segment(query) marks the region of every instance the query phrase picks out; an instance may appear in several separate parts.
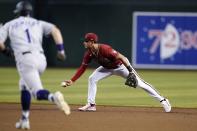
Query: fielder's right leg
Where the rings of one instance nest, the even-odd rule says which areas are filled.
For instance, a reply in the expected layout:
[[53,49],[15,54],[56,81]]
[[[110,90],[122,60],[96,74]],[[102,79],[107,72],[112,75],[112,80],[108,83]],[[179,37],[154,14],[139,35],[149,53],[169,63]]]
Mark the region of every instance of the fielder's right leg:
[[96,107],[95,103],[96,105],[95,101],[97,89],[97,82],[103,79],[112,75],[112,74],[111,70],[107,69],[105,69],[105,68],[101,66],[99,67],[89,76],[88,85],[88,93],[87,104],[84,106],[77,109],[80,111],[96,111]]

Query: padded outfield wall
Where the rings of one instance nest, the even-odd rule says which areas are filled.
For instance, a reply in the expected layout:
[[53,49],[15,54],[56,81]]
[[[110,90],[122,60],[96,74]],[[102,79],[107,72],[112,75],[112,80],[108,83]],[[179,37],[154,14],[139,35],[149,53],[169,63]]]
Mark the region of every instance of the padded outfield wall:
[[[131,60],[132,49],[132,37],[133,35],[132,30],[133,20],[132,16],[134,11],[145,11],[168,12],[197,12],[197,0],[191,0],[187,1],[183,0],[164,0],[166,1],[160,0],[116,0],[112,1],[106,0],[66,0],[31,0],[34,6],[35,10],[33,15],[37,18],[40,19],[55,23],[61,30],[64,38],[65,49],[67,54],[67,60],[63,63],[56,60],[56,49],[52,40],[51,37],[44,39],[44,48],[46,49],[45,53],[47,57],[48,62],[48,66],[53,67],[76,67],[80,65],[84,49],[82,45],[80,40],[86,32],[94,32],[98,34],[100,38],[100,42],[108,43],[118,50],[124,54]],[[16,2],[15,0],[0,0],[0,22],[3,23],[13,18],[12,10],[14,9]],[[14,60],[7,58],[0,54],[0,66],[15,66]],[[6,42],[8,45],[9,41]],[[95,66],[94,64],[91,66]]]

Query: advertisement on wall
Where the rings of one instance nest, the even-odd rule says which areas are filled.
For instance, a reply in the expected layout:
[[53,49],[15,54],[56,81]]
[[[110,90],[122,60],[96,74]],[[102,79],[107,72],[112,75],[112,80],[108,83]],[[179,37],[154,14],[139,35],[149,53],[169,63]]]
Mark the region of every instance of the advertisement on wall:
[[132,63],[135,68],[150,69],[197,69],[197,13],[187,13],[179,12],[181,13],[161,12],[134,12],[133,17],[133,29],[132,52]]

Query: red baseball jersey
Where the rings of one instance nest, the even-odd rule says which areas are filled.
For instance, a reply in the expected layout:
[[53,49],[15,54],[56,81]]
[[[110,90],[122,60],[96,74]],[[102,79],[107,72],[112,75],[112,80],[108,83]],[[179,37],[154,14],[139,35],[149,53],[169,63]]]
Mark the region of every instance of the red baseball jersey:
[[118,67],[118,65],[122,64],[123,63],[119,60],[116,60],[116,56],[117,56],[119,52],[118,52],[111,47],[111,46],[104,44],[99,44],[99,49],[97,53],[98,54],[94,54],[89,50],[86,51],[84,56],[83,61],[84,64],[88,64],[93,60],[95,61],[105,68],[110,69],[114,69]]
[[75,75],[73,76],[71,80],[74,81],[76,80],[83,74],[87,67],[89,63],[93,60],[95,61],[105,68],[110,69],[114,69],[118,67],[118,66],[122,64],[122,61],[116,59],[116,55],[117,56],[119,52],[118,52],[115,50],[110,46],[106,44],[99,44],[99,49],[97,53],[98,54],[94,54],[89,50],[87,50],[84,55],[83,61],[80,67],[77,71]]

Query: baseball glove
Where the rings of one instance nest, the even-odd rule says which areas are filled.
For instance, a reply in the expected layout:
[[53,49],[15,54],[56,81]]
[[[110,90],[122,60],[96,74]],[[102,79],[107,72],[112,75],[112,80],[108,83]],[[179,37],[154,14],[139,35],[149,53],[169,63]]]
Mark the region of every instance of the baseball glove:
[[127,86],[136,88],[138,84],[137,79],[134,73],[130,72],[132,73],[128,73],[130,74],[127,76],[126,82],[125,80],[125,85],[127,85]]

